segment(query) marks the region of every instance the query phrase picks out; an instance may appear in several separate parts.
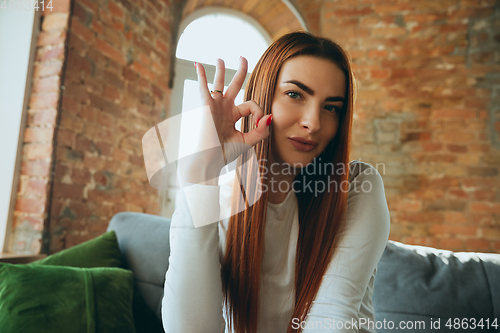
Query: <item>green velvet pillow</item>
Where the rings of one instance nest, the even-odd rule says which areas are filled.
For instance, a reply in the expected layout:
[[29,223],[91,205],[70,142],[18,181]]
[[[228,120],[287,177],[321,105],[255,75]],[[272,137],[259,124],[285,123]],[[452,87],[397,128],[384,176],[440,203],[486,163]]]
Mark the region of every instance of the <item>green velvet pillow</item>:
[[43,259],[36,261],[30,264],[54,265],[61,266],[84,267],[88,268],[95,267],[118,267],[125,268],[124,262],[119,248],[116,235],[114,231],[109,231],[95,238],[59,252],[51,255]]
[[[115,231],[111,230],[95,238],[56,253],[45,258],[31,263],[28,265],[49,265],[66,266],[87,268],[96,267],[114,267],[127,268],[120,251]],[[145,302],[140,293],[136,285],[134,283],[133,311],[135,326],[138,333],[164,333],[162,323]]]
[[0,263],[0,332],[4,333],[25,332],[50,333],[54,332],[77,333],[135,333],[132,309],[133,285],[133,272],[119,268],[79,268],[62,266],[40,265],[19,265]]

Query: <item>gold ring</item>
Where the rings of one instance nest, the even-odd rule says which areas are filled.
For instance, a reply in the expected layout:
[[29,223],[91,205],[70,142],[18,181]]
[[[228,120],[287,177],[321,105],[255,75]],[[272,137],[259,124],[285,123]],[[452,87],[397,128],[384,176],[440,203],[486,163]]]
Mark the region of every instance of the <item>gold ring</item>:
[[215,92],[219,92],[219,93],[223,94],[223,92],[219,90],[214,90],[210,92],[211,94]]

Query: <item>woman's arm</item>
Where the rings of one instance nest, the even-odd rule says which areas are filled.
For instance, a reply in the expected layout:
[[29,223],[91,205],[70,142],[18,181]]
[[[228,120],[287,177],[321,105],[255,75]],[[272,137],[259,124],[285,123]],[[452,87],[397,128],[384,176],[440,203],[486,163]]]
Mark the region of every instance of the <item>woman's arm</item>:
[[162,316],[163,326],[166,333],[197,333],[201,332],[218,333],[224,330],[225,324],[222,313],[222,290],[218,249],[219,237],[217,223],[211,223],[201,227],[195,228],[193,219],[198,219],[197,224],[203,216],[218,215],[219,197],[219,186],[193,185],[177,191],[175,209],[170,226],[170,250],[169,265],[166,275],[162,305]]
[[[350,179],[351,187],[349,192],[347,213],[345,228],[340,234],[340,243],[326,272],[317,295],[310,309],[306,323],[306,327],[323,327],[323,329],[304,330],[304,332],[359,332],[359,310],[370,279],[384,251],[389,236],[390,226],[390,218],[382,178],[376,169],[363,162],[356,161],[350,165],[352,169]],[[334,329],[338,326],[327,326],[334,323],[341,321],[344,329]],[[356,322],[358,327],[351,327],[351,322]],[[319,326],[319,321],[324,325]]]

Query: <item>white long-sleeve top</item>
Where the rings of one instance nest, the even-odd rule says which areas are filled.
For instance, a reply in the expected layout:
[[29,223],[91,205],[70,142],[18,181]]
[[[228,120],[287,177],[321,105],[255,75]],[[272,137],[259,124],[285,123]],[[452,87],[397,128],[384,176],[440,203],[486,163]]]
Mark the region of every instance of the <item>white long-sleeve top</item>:
[[[376,169],[368,164],[356,160],[351,162],[350,183],[346,223],[340,237],[341,241],[324,276],[305,322],[291,321],[295,329],[301,323],[305,333],[320,332],[374,332],[374,309],[372,298],[377,265],[382,255],[389,236],[390,220],[382,178]],[[226,235],[229,219],[198,228],[194,227],[192,215],[217,207],[219,202],[226,202],[232,187],[193,185],[186,191],[178,191],[170,231],[170,245],[171,249],[162,302],[162,321],[166,333],[207,333],[234,332],[226,324],[223,302],[220,264],[225,253]],[[298,207],[295,192],[290,191],[283,202],[276,204],[268,202],[265,236],[265,251],[262,264],[259,300],[258,333],[285,333],[290,322],[293,308],[295,257],[298,233]]]

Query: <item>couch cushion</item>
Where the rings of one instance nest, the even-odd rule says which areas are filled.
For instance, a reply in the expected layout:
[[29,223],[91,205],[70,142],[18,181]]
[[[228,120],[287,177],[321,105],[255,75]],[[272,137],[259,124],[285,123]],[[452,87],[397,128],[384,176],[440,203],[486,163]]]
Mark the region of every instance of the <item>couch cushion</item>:
[[135,333],[132,310],[133,284],[133,272],[118,268],[79,268],[63,266],[37,265],[17,265],[0,263],[0,332],[4,333],[25,332],[35,332],[42,333],[46,332],[85,333],[131,333]]
[[134,276],[135,282],[149,307],[155,312],[157,318],[161,320],[161,301],[163,297],[163,292],[165,277],[168,266],[168,262],[170,251],[169,237],[170,227],[170,219],[149,214],[128,212],[115,214],[111,220],[107,230],[114,230],[119,240],[119,246],[126,263],[127,267],[134,271]]
[[[128,268],[120,250],[116,233],[111,230],[95,238],[59,252],[51,255],[43,259],[30,263],[33,265],[50,265],[67,266],[87,268],[94,267],[113,267]],[[139,286],[134,283],[133,309],[134,323],[137,331],[143,333],[163,333],[163,328],[161,324],[161,320],[156,317],[154,313],[145,302],[139,290]]]
[[[500,276],[500,255],[468,252],[456,252],[435,249],[430,247],[408,245],[390,240],[378,265],[373,298],[376,314],[376,321],[393,321],[397,330],[400,321],[410,321],[421,320],[425,321],[425,329],[418,331],[425,332],[450,331],[445,325],[448,318],[474,318],[478,321],[482,318],[492,323],[495,318],[500,318],[500,287],[498,283]],[[440,317],[441,330],[430,328],[431,319],[434,323]],[[377,332],[390,332],[395,330],[381,328]],[[492,326],[491,331],[497,330]]]
[[53,265],[61,266],[84,267],[88,268],[95,267],[119,267],[124,268],[125,266],[118,244],[116,235],[112,230],[92,239],[72,247],[51,255],[43,259],[36,261],[30,264]]

